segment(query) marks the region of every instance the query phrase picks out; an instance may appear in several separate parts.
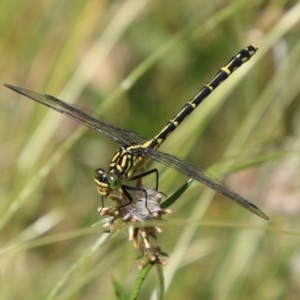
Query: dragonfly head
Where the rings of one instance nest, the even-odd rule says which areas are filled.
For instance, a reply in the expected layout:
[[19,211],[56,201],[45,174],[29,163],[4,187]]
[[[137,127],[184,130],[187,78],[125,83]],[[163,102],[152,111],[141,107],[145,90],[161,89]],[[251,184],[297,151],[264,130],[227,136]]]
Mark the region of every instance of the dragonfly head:
[[97,186],[98,192],[103,196],[108,196],[113,190],[118,189],[121,185],[119,177],[115,174],[113,173],[107,172],[101,168],[95,169],[94,180]]

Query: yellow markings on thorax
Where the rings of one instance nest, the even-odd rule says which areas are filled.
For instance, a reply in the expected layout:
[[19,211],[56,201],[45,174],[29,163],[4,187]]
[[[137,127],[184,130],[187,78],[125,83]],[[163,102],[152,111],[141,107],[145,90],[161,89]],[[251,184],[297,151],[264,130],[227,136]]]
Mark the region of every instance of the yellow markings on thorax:
[[[148,158],[144,156],[139,156],[130,154],[130,165],[127,166],[127,174],[128,178],[130,178],[138,171],[142,169]],[[127,150],[130,151],[131,149],[142,148],[142,146],[140,145],[134,145],[136,146],[132,146]]]
[[[147,159],[147,157],[135,155],[134,152],[135,149],[146,147],[143,145],[133,145],[135,146],[120,147],[116,154],[114,156],[110,165],[110,171],[114,173],[117,173],[128,178],[131,178],[136,172],[142,168],[145,163]],[[151,140],[147,142],[150,146],[151,141]]]

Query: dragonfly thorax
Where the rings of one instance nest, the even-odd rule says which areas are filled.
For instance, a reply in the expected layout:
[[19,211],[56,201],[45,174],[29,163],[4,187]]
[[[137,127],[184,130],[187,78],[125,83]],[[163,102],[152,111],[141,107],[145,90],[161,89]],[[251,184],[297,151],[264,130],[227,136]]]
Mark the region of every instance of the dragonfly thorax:
[[142,156],[139,152],[139,149],[142,149],[140,145],[122,145],[115,154],[109,167],[108,173],[115,174],[119,178],[124,180],[132,178],[135,173],[140,170],[146,161],[146,157]]

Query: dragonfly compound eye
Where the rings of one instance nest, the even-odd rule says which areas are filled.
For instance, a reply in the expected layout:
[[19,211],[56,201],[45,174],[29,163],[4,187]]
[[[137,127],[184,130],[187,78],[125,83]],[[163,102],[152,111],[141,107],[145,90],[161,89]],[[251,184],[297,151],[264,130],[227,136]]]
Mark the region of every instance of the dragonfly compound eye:
[[105,182],[109,181],[107,179],[107,172],[100,168],[99,168],[95,170],[94,177],[95,181],[101,182]]
[[111,189],[115,189],[119,188],[121,184],[120,181],[120,180],[118,176],[114,174],[110,174],[108,177],[108,182]]

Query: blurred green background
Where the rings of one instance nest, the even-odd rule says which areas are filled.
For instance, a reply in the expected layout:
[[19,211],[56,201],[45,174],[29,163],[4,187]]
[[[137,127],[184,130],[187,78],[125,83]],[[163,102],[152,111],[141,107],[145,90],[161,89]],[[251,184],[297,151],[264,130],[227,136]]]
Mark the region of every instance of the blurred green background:
[[[300,58],[300,4],[295,1],[173,1],[132,0],[128,1],[31,1],[12,0],[0,2],[0,81],[51,95],[93,110],[117,126],[135,131],[148,138],[153,137],[178,110],[238,51],[252,43],[261,44],[258,53],[219,88],[182,124],[163,146],[161,150],[186,158],[201,168],[207,169],[223,180],[234,190],[257,205],[271,218],[270,222],[264,221],[196,182],[176,203],[156,242],[170,256],[164,271],[166,283],[166,299],[299,299],[300,289],[299,192],[300,106],[299,98]],[[116,299],[111,281],[117,279],[128,294],[138,273],[136,257],[139,253],[128,241],[126,228],[109,238],[100,228],[90,228],[99,218],[96,208],[102,203],[93,182],[94,168],[107,167],[118,145],[71,120],[16,94],[2,86],[0,106],[0,166],[1,170],[0,185],[0,299]],[[170,195],[187,179],[173,171],[154,164],[160,170],[160,190]],[[153,299],[158,275],[152,269],[138,299]]]

